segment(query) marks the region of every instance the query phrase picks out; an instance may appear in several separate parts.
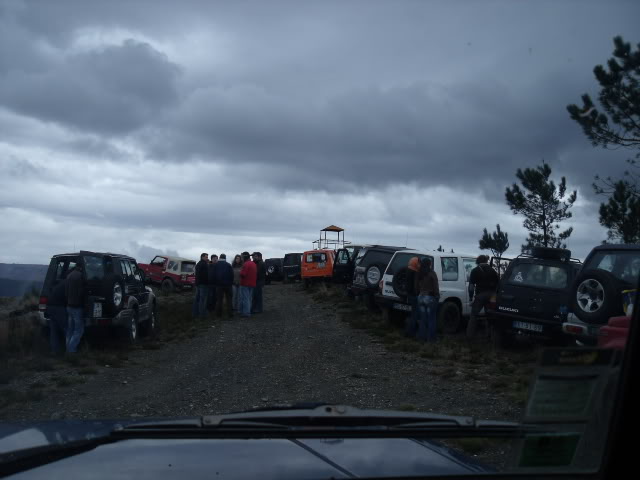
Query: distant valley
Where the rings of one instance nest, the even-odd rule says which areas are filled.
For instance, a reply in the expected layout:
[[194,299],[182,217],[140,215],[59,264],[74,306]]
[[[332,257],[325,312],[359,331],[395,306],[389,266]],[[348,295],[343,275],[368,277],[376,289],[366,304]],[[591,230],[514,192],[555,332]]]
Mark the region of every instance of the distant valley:
[[19,297],[31,291],[40,291],[49,265],[17,264],[8,264],[0,263],[0,297]]

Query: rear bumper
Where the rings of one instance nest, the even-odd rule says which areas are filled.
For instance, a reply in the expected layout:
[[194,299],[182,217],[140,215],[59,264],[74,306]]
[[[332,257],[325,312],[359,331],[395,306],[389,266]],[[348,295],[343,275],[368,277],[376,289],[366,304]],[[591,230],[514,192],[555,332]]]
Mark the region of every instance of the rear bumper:
[[406,300],[398,298],[393,298],[385,296],[379,293],[374,294],[375,303],[382,308],[389,308],[400,311],[411,312],[412,308]]
[[[562,323],[559,321],[551,321],[523,316],[512,315],[490,311],[487,316],[491,325],[496,328],[503,331],[521,335],[544,339],[549,339],[569,336],[562,330]],[[537,327],[542,329],[542,331],[538,331],[531,329],[515,327],[514,322],[519,322]]]
[[[87,315],[87,312],[84,313],[84,321],[85,327],[115,327],[128,325],[133,317],[133,309],[123,309],[116,315],[112,317],[107,317],[103,316],[99,317],[94,317]],[[42,326],[48,326],[50,319],[46,316],[44,312],[40,312],[40,321]]]
[[563,333],[579,342],[579,343],[590,346],[596,346],[598,343],[599,334],[600,330],[600,326],[593,326],[578,322],[569,321],[562,324],[562,329]]

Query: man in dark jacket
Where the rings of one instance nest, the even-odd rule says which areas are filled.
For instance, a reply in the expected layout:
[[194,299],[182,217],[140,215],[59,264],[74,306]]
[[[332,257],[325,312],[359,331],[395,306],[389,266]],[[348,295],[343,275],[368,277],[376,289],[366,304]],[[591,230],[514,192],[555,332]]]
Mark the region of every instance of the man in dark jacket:
[[208,287],[207,308],[209,312],[213,313],[216,309],[216,302],[217,298],[216,291],[216,275],[215,271],[218,260],[218,255],[212,253],[210,256],[210,260],[208,268]]
[[47,315],[49,319],[49,327],[50,345],[52,353],[57,354],[63,353],[66,347],[66,334],[68,322],[66,307],[66,282],[62,278],[52,289],[51,294],[48,299],[46,310]]
[[218,318],[222,318],[223,309],[223,305],[229,318],[233,317],[232,310],[232,289],[234,278],[234,273],[233,268],[226,260],[226,255],[222,253],[215,267],[216,299],[216,307],[215,311]]
[[252,309],[252,313],[263,313],[263,290],[266,279],[266,267],[262,258],[262,254],[259,252],[254,252],[252,256],[257,268],[257,275],[256,286],[253,294]]
[[196,265],[195,273],[196,275],[196,288],[192,310],[192,314],[194,318],[199,316],[202,318],[206,317],[208,282],[208,253],[202,253],[199,261]]
[[417,298],[418,294],[417,289],[417,273],[420,267],[420,261],[419,257],[412,257],[409,261],[407,268],[406,282],[407,300],[411,308],[411,313],[406,317],[405,324],[405,335],[409,337],[415,337],[418,327],[418,311]]
[[[482,309],[489,303],[491,298],[496,292],[499,280],[497,272],[488,264],[489,258],[487,255],[480,255],[476,261],[477,266],[471,271],[469,279],[469,297],[473,302],[470,316],[467,328],[467,338],[471,338],[475,337],[477,325],[477,316]],[[488,334],[488,324],[486,333]]]
[[65,287],[66,305],[68,321],[66,335],[66,349],[68,353],[76,353],[84,332],[84,299],[85,295],[84,286],[84,282],[82,274],[82,266],[79,260],[72,272],[67,277],[65,283]]

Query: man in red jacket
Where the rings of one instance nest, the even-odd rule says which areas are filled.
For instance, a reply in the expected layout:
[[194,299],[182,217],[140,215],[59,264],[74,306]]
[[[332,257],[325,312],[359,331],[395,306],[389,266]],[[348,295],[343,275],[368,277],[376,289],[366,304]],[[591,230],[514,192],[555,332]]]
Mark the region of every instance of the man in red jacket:
[[242,256],[244,261],[243,267],[240,272],[240,290],[241,306],[240,313],[242,317],[249,317],[251,313],[253,291],[256,286],[257,278],[257,265],[252,261],[249,252],[243,252]]

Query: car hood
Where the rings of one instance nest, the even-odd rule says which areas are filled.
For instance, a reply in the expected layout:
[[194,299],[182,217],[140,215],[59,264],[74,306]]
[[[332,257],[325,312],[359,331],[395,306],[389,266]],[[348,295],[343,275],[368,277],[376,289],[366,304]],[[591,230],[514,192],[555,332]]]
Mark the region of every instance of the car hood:
[[[183,438],[134,438],[101,445],[85,452],[16,474],[14,478],[65,478],[70,476],[95,479],[120,477],[151,478],[219,478],[238,477],[295,479],[440,475],[455,475],[495,471],[436,442],[422,439],[394,438],[252,439]],[[0,460],[11,458],[11,451],[42,447],[104,436],[115,429],[133,423],[128,421],[56,421],[36,423],[0,424]]]

